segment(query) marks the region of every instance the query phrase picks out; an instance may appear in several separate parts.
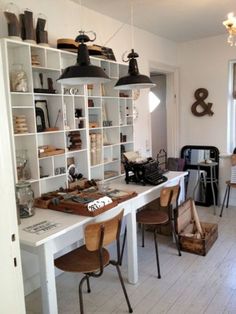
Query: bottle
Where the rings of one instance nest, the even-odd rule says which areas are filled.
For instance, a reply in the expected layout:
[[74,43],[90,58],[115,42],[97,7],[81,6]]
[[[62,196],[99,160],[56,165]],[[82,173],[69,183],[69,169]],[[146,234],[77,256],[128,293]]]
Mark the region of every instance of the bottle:
[[20,215],[20,218],[25,218],[33,216],[35,212],[34,209],[33,205],[34,203],[34,193],[31,187],[30,183],[23,181],[16,184],[16,198],[17,210]]

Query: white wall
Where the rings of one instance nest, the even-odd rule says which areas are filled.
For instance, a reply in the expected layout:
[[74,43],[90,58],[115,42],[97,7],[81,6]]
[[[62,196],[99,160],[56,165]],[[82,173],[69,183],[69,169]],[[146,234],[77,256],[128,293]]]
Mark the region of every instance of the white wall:
[[151,124],[152,144],[152,156],[155,157],[160,150],[161,149],[165,149],[166,152],[167,150],[167,132],[166,127],[167,129],[166,116],[166,75],[155,75],[150,77],[155,84],[156,82],[156,87],[152,88],[152,92],[160,99],[160,101],[159,105],[155,108],[151,114]]
[[[54,48],[58,38],[75,38],[81,28],[85,30],[94,30],[97,34],[97,39],[96,44],[104,44],[115,32],[120,27],[121,23],[115,20],[91,10],[83,8],[83,15],[81,17],[80,6],[69,0],[14,0],[14,3],[18,5],[22,12],[23,8],[28,8],[33,11],[35,16],[39,13],[44,13],[48,19],[49,42]],[[134,48],[139,53],[140,57],[138,61],[140,73],[149,74],[149,64],[163,64],[169,66],[176,66],[177,51],[177,47],[176,43],[164,39],[139,29],[135,28],[134,33]],[[141,149],[145,154],[145,151],[149,153],[151,136],[150,117],[148,103],[148,91],[141,91],[141,97],[135,102],[139,113],[139,118],[135,120],[134,130],[135,142],[135,149]],[[111,41],[107,43],[107,46],[112,48],[117,59],[121,63],[123,53],[131,49],[131,31],[129,25],[125,25],[121,30]],[[25,292],[28,293],[38,286],[38,279],[35,268],[36,260],[31,256],[24,254],[23,259],[23,270],[25,282]],[[1,15],[0,18],[0,36],[4,38],[7,34],[7,24],[5,19],[1,14],[8,0],[0,0]],[[81,22],[83,19],[83,26]]]
[[[228,45],[226,41],[226,35],[214,37],[184,43],[179,46],[180,82],[180,142],[180,147],[190,144],[195,145],[210,145],[215,146],[223,153],[227,152],[227,112],[228,90],[228,79],[229,61],[236,58],[236,48]],[[194,94],[195,90],[202,87],[209,91],[209,95],[206,101],[213,103],[212,109],[214,113],[213,117],[208,115],[201,117],[194,116],[191,112],[191,106],[195,101]]]

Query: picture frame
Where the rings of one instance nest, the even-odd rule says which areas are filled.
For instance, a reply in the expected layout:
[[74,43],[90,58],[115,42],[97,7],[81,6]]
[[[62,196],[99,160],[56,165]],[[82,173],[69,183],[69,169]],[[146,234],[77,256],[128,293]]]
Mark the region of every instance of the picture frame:
[[35,100],[36,121],[37,132],[43,132],[47,129],[50,128],[50,123],[48,110],[47,101],[45,100]]

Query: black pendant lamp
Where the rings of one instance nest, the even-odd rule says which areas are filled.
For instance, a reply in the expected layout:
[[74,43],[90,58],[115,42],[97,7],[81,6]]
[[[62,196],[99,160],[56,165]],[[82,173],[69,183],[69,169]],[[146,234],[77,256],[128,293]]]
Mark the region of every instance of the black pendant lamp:
[[146,88],[150,88],[156,85],[151,80],[148,76],[140,74],[139,71],[137,62],[136,58],[140,57],[139,56],[136,52],[135,53],[133,48],[131,51],[127,56],[128,60],[124,62],[129,62],[129,64],[128,75],[120,78],[117,82],[114,88],[116,89],[123,90],[142,89]]
[[[126,60],[123,59],[124,62],[129,62],[128,75],[120,78],[117,82],[114,88],[120,90],[137,90],[146,88],[150,88],[156,85],[151,80],[148,76],[140,74],[139,71],[137,61],[136,59],[140,56],[133,50],[135,49],[131,49],[131,51],[128,55]],[[131,19],[131,40],[132,48],[134,45],[134,38],[133,17],[133,0],[130,1]]]
[[78,50],[77,61],[75,65],[67,67],[60,76],[57,81],[64,85],[74,85],[93,84],[97,84],[106,82],[110,79],[101,67],[96,66],[91,64],[90,61],[88,49],[87,45],[85,43],[90,41],[94,41],[96,38],[96,34],[94,33],[95,38],[91,40],[85,33],[84,31],[80,31],[78,36],[76,37],[75,41],[79,43]]

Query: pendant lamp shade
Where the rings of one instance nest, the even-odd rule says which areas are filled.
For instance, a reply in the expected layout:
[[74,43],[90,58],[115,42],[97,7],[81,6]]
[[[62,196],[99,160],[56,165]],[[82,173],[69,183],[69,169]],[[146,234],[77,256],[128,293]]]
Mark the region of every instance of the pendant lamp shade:
[[120,90],[126,90],[141,89],[154,87],[157,84],[154,84],[148,76],[140,74],[139,71],[137,62],[136,58],[140,57],[139,56],[136,52],[135,53],[133,48],[130,53],[128,55],[129,67],[128,71],[128,75],[120,78],[117,82],[114,88]]
[[86,43],[84,42],[93,41],[96,39],[91,40],[83,31],[80,31],[80,35],[74,40],[80,43],[78,47],[77,61],[75,65],[67,67],[60,76],[57,81],[64,85],[73,85],[94,84],[103,83],[109,81],[109,78],[102,68],[91,64],[90,61],[88,49]]

